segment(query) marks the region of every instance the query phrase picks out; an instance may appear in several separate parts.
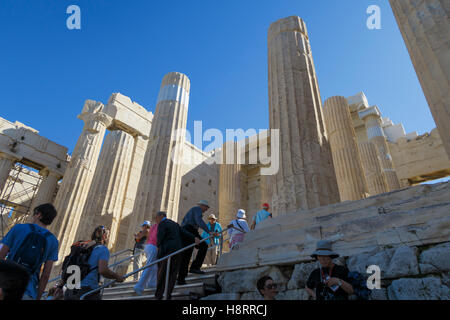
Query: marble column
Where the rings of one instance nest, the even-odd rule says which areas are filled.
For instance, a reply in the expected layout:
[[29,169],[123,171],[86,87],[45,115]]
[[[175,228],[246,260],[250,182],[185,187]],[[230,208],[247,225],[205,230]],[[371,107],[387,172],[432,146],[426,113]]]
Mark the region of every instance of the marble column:
[[358,147],[361,158],[362,165],[366,179],[370,196],[373,196],[382,193],[388,192],[386,178],[382,169],[378,154],[377,148],[375,146],[372,142],[364,142],[358,144]]
[[8,154],[0,152],[0,195],[1,197],[2,193],[14,164],[17,160],[12,156]]
[[137,221],[137,216],[133,214],[133,209],[138,191],[139,181],[141,174],[144,161],[144,158],[148,143],[148,139],[141,136],[136,136],[134,139],[134,145],[130,167],[130,171],[128,179],[127,186],[123,203],[121,218],[119,222],[116,240],[114,246],[114,251],[119,251],[124,249],[133,247],[134,243],[134,234],[139,227],[142,221]]
[[[176,189],[181,187],[181,164],[176,161],[182,159],[182,150],[185,139],[189,98],[190,82],[187,76],[175,71],[164,76],[160,89],[155,112],[150,133],[149,143],[146,151],[134,212],[138,221],[145,220],[152,220],[155,213],[159,211],[166,211],[169,219],[177,220],[178,215],[179,191]],[[134,230],[135,226],[129,225]]]
[[105,138],[89,192],[83,211],[79,229],[77,233],[77,239],[90,239],[91,234],[95,227],[99,225],[104,225],[110,229],[109,246],[110,250],[114,245],[118,232],[118,228],[121,218],[124,199],[130,173],[130,169],[134,146],[134,137],[123,131],[111,131]]
[[334,164],[341,201],[351,201],[363,199],[368,195],[368,189],[356,141],[356,137],[351,118],[349,107],[346,99],[341,96],[334,96],[326,100],[324,104],[324,115]]
[[278,129],[280,134],[280,164],[278,173],[274,177],[273,204],[274,216],[297,211],[309,209],[339,202],[339,193],[329,144],[323,118],[320,93],[310,46],[309,38],[304,21],[300,17],[292,16],[272,23],[268,32],[268,68],[269,90],[269,111],[270,129]]
[[[221,151],[222,163],[220,165],[219,190],[219,219],[222,226],[227,226],[231,220],[235,219],[237,212],[241,205],[241,201],[242,171],[242,165],[237,163],[237,143],[231,141],[224,144]],[[229,158],[227,162],[227,154]]]
[[39,186],[36,194],[31,205],[31,209],[34,209],[36,206],[47,203],[52,203],[55,197],[55,193],[58,185],[58,181],[63,177],[60,174],[52,171],[47,168],[43,168],[40,172],[43,178]]
[[360,119],[364,121],[367,131],[368,141],[373,143],[377,149],[382,169],[386,179],[388,191],[396,190],[400,188],[400,184],[395,170],[389,148],[383,130],[381,126],[381,114],[378,107],[374,106],[363,110],[359,112]]
[[70,247],[74,241],[86,199],[88,195],[96,167],[106,128],[111,124],[112,119],[102,112],[103,104],[92,100],[87,100],[81,113],[78,118],[84,121],[84,127],[75,147],[58,192],[54,204],[58,212],[58,216],[52,224],[50,230],[56,235],[60,242],[59,257],[62,258],[70,252]]
[[450,60],[449,56],[450,52],[450,6],[448,0],[390,0],[390,3],[413,64],[431,111],[448,156],[450,159]]

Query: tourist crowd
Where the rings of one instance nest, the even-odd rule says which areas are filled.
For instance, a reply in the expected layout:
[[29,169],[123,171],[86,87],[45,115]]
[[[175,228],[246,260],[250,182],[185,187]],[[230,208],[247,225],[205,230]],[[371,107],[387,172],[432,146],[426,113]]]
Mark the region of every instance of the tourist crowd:
[[[155,288],[155,299],[163,299],[165,290],[168,259],[163,259],[171,254],[168,279],[167,298],[170,299],[175,285],[185,285],[188,273],[205,274],[201,269],[209,250],[209,264],[216,264],[223,230],[216,216],[212,213],[208,217],[208,224],[203,219],[203,215],[209,208],[208,201],[202,200],[188,211],[180,224],[167,218],[166,212],[157,212],[152,218],[153,223],[144,220],[139,231],[135,236],[135,245],[133,251],[134,278],[137,282],[133,289],[137,295],[142,295],[145,289]],[[15,225],[1,241],[0,252],[0,300],[42,300],[54,264],[58,259],[58,239],[47,229],[58,214],[52,204],[43,204],[34,209],[31,223]],[[93,231],[90,240],[77,242],[72,245],[70,254],[66,256],[62,265],[61,278],[48,292],[45,299],[52,300],[78,300],[84,295],[85,300],[101,300],[101,290],[88,293],[100,287],[100,276],[120,283],[125,280],[124,276],[113,271],[107,266],[111,255],[108,248],[109,230],[106,226],[97,226]],[[332,251],[330,241],[324,240],[318,242],[316,251],[311,256],[318,261],[319,267],[312,272],[307,280],[306,290],[311,297],[318,300],[336,300],[347,299],[354,291],[348,269],[333,263],[333,259],[339,255]],[[261,210],[256,213],[249,228],[244,210],[239,209],[234,220],[227,226],[229,237],[229,249],[236,250],[243,241],[246,233],[253,229],[264,220],[273,217],[269,212],[269,205],[264,203]],[[256,285],[258,291],[264,299],[273,300],[278,293],[278,287],[271,277],[266,275],[259,279]],[[78,286],[68,286],[72,272],[69,267],[75,265],[80,268],[81,280]],[[189,249],[173,254],[189,245]],[[192,262],[194,246],[197,252]],[[200,236],[199,228],[204,231]]]

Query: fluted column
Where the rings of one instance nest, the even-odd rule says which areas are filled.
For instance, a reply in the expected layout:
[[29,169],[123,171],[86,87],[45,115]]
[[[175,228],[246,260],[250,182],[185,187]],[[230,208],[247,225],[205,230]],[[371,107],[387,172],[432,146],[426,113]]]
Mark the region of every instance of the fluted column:
[[[220,166],[219,189],[219,219],[222,226],[228,225],[231,220],[235,219],[237,211],[240,207],[241,197],[241,164],[237,164],[237,143],[231,141],[224,144],[221,151],[222,163]],[[227,162],[227,154],[229,154],[229,159]]]
[[128,133],[121,131],[112,131],[105,138],[98,162],[82,215],[79,229],[77,233],[77,238],[82,239],[89,239],[94,228],[99,225],[107,226],[111,230],[109,238],[109,247],[112,248],[116,240],[119,224],[121,217],[126,188],[129,177],[130,169],[134,146],[134,138]]
[[382,193],[388,192],[386,178],[382,169],[378,154],[377,148],[375,146],[372,142],[366,142],[362,143],[358,143],[358,147],[361,158],[362,165],[367,182],[369,194],[372,196]]
[[58,181],[63,177],[60,174],[49,170],[48,168],[45,168],[39,172],[44,177],[39,185],[37,192],[32,202],[31,209],[34,209],[36,206],[47,203],[52,203],[54,199],[55,192],[58,185]]
[[356,138],[347,101],[343,96],[335,96],[326,100],[324,104],[324,115],[334,164],[341,201],[350,201],[362,199],[366,197],[368,193],[367,183],[364,174],[359,153],[357,147]]
[[7,180],[14,165],[14,164],[17,160],[12,156],[5,153],[0,152],[0,197],[6,184]]
[[359,113],[360,118],[364,121],[367,131],[368,141],[373,143],[376,146],[378,153],[382,169],[386,179],[388,191],[396,190],[400,188],[400,184],[395,170],[389,148],[387,144],[385,135],[381,126],[381,115],[377,107],[373,105],[373,107],[368,108],[361,111]]
[[114,251],[119,251],[124,249],[133,247],[134,243],[134,238],[133,236],[137,228],[142,222],[137,220],[139,215],[133,214],[133,210],[138,192],[139,181],[141,174],[144,161],[144,158],[148,143],[148,140],[141,136],[136,136],[134,139],[134,147],[132,153],[132,157],[125,196],[123,203],[121,218],[119,222],[116,240],[114,244]]
[[306,26],[301,18],[294,16],[273,22],[268,31],[269,105],[270,129],[278,129],[280,133],[280,164],[278,173],[274,176],[274,215],[304,210],[339,202],[339,194],[329,144],[323,119],[320,94]]
[[[182,160],[182,149],[185,138],[185,133],[187,121],[187,114],[189,98],[190,82],[187,76],[176,71],[168,74],[163,78],[150,133],[149,143],[147,148],[136,200],[134,214],[138,216],[138,220],[152,220],[153,215],[158,211],[166,211],[169,219],[177,220],[178,216],[179,189],[181,182],[181,175],[180,164],[173,160]],[[177,132],[177,136],[173,137]]]
[[55,206],[58,212],[57,219],[51,224],[51,231],[56,235],[60,242],[60,248],[59,253],[61,258],[70,252],[70,246],[74,241],[84,206],[96,167],[106,128],[111,124],[111,118],[101,112],[104,104],[90,100],[86,100],[82,113],[77,117],[84,121],[84,127],[75,147],[55,200]]
[[450,6],[448,0],[390,0],[390,3],[413,64],[417,75],[420,82],[448,156],[450,159],[450,61],[449,57],[450,51]]

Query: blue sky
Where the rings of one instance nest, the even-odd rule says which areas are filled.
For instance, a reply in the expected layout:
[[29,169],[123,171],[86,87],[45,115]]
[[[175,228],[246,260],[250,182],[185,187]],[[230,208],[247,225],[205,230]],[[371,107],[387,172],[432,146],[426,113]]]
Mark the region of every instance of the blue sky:
[[[431,131],[435,126],[406,48],[387,0],[269,0],[229,0],[225,1],[205,0],[178,1],[130,0],[1,0],[0,5],[0,116],[11,121],[17,120],[38,130],[44,136],[73,150],[84,123],[76,118],[87,98],[106,103],[112,92],[120,92],[154,112],[161,79],[167,73],[173,71],[185,73],[191,79],[191,93],[187,128],[193,132],[194,120],[202,120],[204,129],[217,128],[225,132],[226,128],[268,128],[267,31],[272,22],[291,15],[298,15],[305,20],[309,32],[322,101],[333,95],[349,96],[364,91],[371,105],[377,104],[382,112],[396,123],[402,122],[407,132],[416,131],[420,134]],[[366,27],[367,7],[373,3],[381,7],[381,30],[370,30]],[[81,8],[81,30],[70,30],[66,28],[67,7],[74,4]]]

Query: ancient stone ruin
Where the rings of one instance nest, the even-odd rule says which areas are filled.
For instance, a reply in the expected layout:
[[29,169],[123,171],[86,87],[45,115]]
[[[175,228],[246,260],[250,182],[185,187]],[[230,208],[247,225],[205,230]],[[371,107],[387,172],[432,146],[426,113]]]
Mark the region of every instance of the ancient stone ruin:
[[[170,219],[180,222],[189,208],[202,199],[207,200],[222,226],[227,226],[240,208],[246,210],[249,221],[265,201],[271,204],[274,218],[266,220],[246,235],[239,249],[222,254],[216,267],[223,293],[208,299],[258,299],[255,283],[260,276],[268,274],[282,286],[278,299],[308,299],[304,289],[307,276],[316,265],[310,256],[318,239],[333,240],[333,248],[342,255],[338,262],[364,274],[368,265],[378,265],[382,272],[382,288],[373,292],[373,299],[450,299],[450,182],[424,186],[419,183],[450,176],[449,36],[448,8],[437,0],[389,0],[395,15],[438,128],[419,136],[415,132],[406,134],[401,124],[395,124],[382,113],[382,106],[371,105],[362,91],[350,97],[335,96],[322,100],[305,22],[296,15],[275,21],[268,30],[269,128],[279,130],[279,142],[273,135],[250,137],[242,142],[227,141],[220,149],[205,153],[185,139],[191,81],[183,73],[171,72],[163,77],[154,113],[121,93],[113,93],[106,103],[86,99],[79,117],[85,124],[70,157],[66,148],[40,136],[35,129],[0,118],[0,198],[3,236],[15,223],[24,222],[34,206],[53,201],[59,215],[50,228],[60,242],[58,266],[74,241],[87,238],[95,225],[106,225],[112,230],[109,245],[113,252],[132,247],[135,233],[143,220],[152,220],[154,212],[167,211]],[[261,173],[268,163],[214,163],[213,157],[249,158],[251,152],[276,143],[279,148],[280,162],[278,171],[271,176]],[[23,186],[19,192],[14,186]]]

